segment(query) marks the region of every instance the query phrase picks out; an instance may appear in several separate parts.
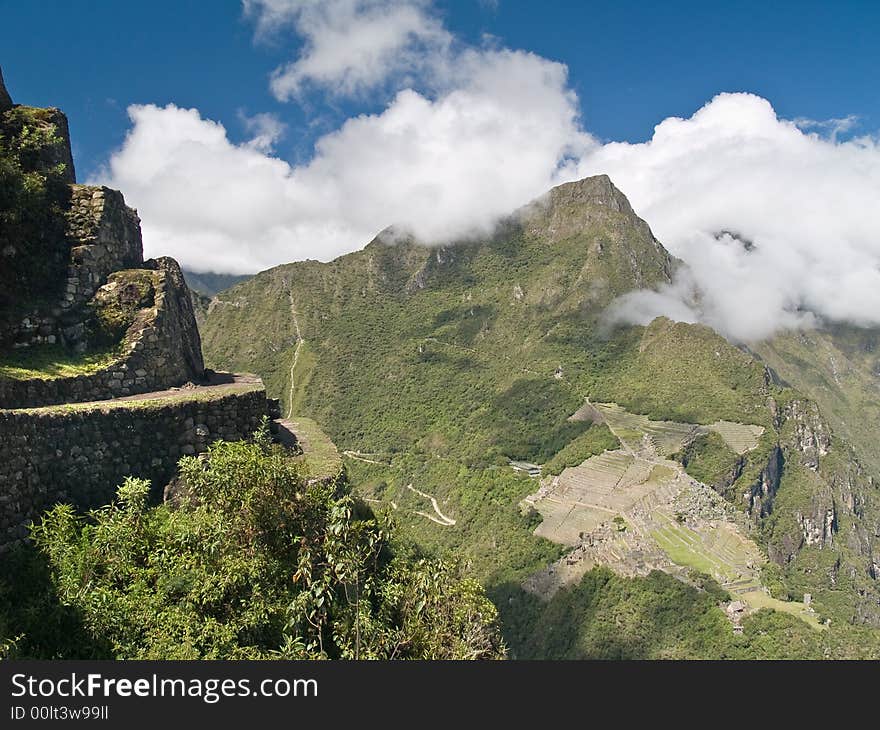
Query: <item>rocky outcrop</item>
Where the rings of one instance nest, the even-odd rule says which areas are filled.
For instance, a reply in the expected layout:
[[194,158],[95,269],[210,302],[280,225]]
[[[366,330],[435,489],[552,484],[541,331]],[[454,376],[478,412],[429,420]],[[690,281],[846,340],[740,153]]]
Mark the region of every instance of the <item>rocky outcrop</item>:
[[0,68],[0,113],[12,108],[13,104],[11,97],[5,85],[2,72],[2,68]]
[[792,447],[798,451],[804,464],[813,471],[818,471],[821,457],[827,455],[831,446],[831,431],[820,415],[817,405],[813,401],[795,400],[788,404],[784,410],[784,421],[793,431]]
[[774,500],[779,489],[784,465],[784,457],[782,449],[777,445],[772,448],[766,462],[756,479],[743,494],[743,499],[746,505],[747,512],[756,520],[767,516],[772,512]]
[[181,379],[200,379],[204,371],[204,366],[200,336],[191,299],[180,268],[176,260],[169,257],[161,257],[146,262],[144,267],[155,270],[159,274],[156,292],[155,306],[157,314],[153,325],[157,332],[157,341],[165,354],[158,354],[150,360],[155,368],[166,366]]
[[574,205],[581,206],[600,206],[616,212],[634,216],[635,214],[627,198],[613,183],[608,175],[602,174],[560,185],[550,190],[542,201],[549,207]]
[[604,280],[610,294],[619,295],[635,289],[655,286],[670,281],[677,262],[654,236],[646,222],[636,215],[625,195],[615,186],[607,175],[598,175],[558,186],[514,214],[512,220],[521,227],[526,236],[536,238],[551,244],[584,236],[586,232],[593,232],[584,239],[584,276],[592,279],[595,286]]
[[803,538],[803,544],[808,546],[815,545],[819,547],[831,546],[837,527],[836,511],[833,504],[815,513],[805,515],[797,512],[796,518],[801,527]]

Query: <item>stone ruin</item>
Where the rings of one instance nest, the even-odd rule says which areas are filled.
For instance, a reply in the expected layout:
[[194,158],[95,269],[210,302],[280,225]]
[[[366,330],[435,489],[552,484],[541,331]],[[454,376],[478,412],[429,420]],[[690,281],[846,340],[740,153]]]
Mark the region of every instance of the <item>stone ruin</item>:
[[[29,207],[19,206],[15,194],[2,212],[14,223],[0,228],[0,363],[5,367],[0,378],[0,554],[28,536],[28,524],[57,502],[68,502],[83,510],[107,504],[127,475],[151,480],[156,498],[174,474],[180,457],[203,452],[215,439],[234,440],[250,437],[267,416],[280,416],[257,376],[206,373],[192,301],[177,261],[164,257],[144,261],[138,212],[126,205],[122,193],[105,187],[76,184],[66,116],[59,110],[14,105],[0,76],[0,161],[13,193],[27,193],[22,180],[36,181],[41,198],[31,198]],[[56,368],[56,356],[73,365],[71,371]]]
[[121,193],[105,187],[76,184],[66,117],[58,109],[38,110],[13,104],[0,79],[0,114],[28,113],[48,131],[53,143],[19,162],[24,172],[51,172],[65,188],[60,204],[58,239],[47,244],[52,254],[66,260],[57,276],[46,276],[36,260],[30,268],[28,257],[37,257],[28,238],[5,240],[0,265],[18,273],[15,284],[17,291],[0,304],[0,357],[14,361],[30,348],[53,347],[74,357],[100,351],[103,366],[93,372],[72,377],[0,378],[0,408],[20,408],[106,399],[145,393],[201,380],[204,372],[200,339],[189,294],[177,262],[169,258],[144,260],[138,212],[127,206]]

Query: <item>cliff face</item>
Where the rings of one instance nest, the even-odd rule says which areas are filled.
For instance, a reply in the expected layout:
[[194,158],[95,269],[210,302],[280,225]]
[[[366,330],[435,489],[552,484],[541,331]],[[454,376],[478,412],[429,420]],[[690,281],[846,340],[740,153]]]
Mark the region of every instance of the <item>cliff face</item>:
[[802,396],[796,396],[780,405],[771,398],[770,409],[774,416],[773,427],[765,436],[763,446],[745,457],[745,464],[734,482],[719,485],[720,491],[749,514],[770,559],[785,569],[795,596],[800,592],[842,591],[853,597],[853,616],[858,621],[880,626],[880,570],[880,500],[875,481],[862,466],[852,447],[835,436],[815,403]]
[[[144,263],[139,217],[126,205],[121,192],[102,187],[75,184],[66,119],[59,110],[11,106],[0,117],[3,134],[0,162],[14,192],[10,199],[2,201],[4,217],[15,223],[0,235],[4,263],[0,275],[6,296],[0,303],[0,354],[8,364],[43,360],[39,354],[50,351],[69,360],[102,361],[66,378],[33,366],[23,375],[0,376],[0,408],[19,408],[120,397],[164,389],[201,378],[203,369],[200,339],[188,290],[176,261],[165,258]],[[32,189],[41,194],[27,197]]]

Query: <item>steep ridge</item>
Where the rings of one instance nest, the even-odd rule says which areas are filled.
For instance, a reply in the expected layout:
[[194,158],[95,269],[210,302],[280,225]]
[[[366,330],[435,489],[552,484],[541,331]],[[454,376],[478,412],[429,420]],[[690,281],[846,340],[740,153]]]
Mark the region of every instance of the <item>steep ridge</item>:
[[[534,489],[505,470],[509,459],[544,463],[600,426],[568,418],[590,397],[657,420],[705,426],[691,448],[688,468],[711,467],[704,478],[750,520],[753,537],[769,557],[766,582],[778,597],[797,599],[810,592],[823,616],[846,622],[880,624],[877,576],[877,508],[870,475],[840,438],[836,438],[812,400],[778,382],[762,362],[705,327],[657,319],[647,327],[607,327],[602,317],[607,305],[624,292],[669,282],[677,265],[606,175],[560,186],[501,222],[491,237],[431,249],[390,228],[363,249],[326,264],[312,261],[276,267],[216,297],[202,331],[208,362],[217,367],[254,369],[290,408],[317,421],[345,453],[385,454],[387,465],[349,459],[349,472],[367,497],[394,504],[422,545],[458,551],[488,584],[519,581],[548,563],[555,550],[530,535],[536,516],[514,514],[515,505]],[[456,514],[457,525],[442,530],[412,516],[420,508],[406,487],[410,484],[436,497],[444,513]],[[759,436],[756,448],[736,454],[709,425],[745,424]],[[295,336],[287,301],[295,296],[299,336]],[[293,357],[297,356],[296,379],[290,381]]]

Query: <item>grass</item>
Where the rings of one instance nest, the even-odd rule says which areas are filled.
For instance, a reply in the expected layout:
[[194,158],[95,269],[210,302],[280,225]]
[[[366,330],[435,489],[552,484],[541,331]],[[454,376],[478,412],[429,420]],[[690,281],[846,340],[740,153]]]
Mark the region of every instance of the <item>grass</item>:
[[44,414],[58,414],[113,410],[119,409],[128,410],[143,410],[162,407],[187,402],[211,401],[235,394],[241,394],[262,389],[261,384],[237,383],[196,390],[188,391],[182,391],[178,394],[153,398],[122,400],[113,400],[78,403],[72,403],[26,409],[8,409],[3,412],[10,413],[25,412],[29,414],[39,415]]
[[304,458],[312,475],[319,478],[337,476],[342,468],[342,459],[336,447],[314,420],[298,416],[290,420],[303,452]]
[[764,431],[764,427],[725,421],[719,421],[707,427],[712,431],[718,434],[724,441],[736,454],[741,455],[753,450],[758,446],[759,440]]
[[737,462],[737,455],[719,433],[713,431],[697,437],[679,456],[685,467],[686,472],[695,479],[711,486],[722,484],[733,475]]
[[[702,535],[683,525],[677,524],[670,520],[665,526],[651,533],[653,537],[673,562],[715,577],[726,583],[745,579],[749,576],[742,574],[734,562],[744,561],[746,557],[738,554],[737,546],[721,540],[711,552]],[[787,613],[806,622],[816,629],[825,628],[813,612],[808,611],[802,603],[781,600],[772,597],[760,589],[760,581],[755,574],[755,589],[736,595],[755,609],[770,609]]]
[[592,424],[588,430],[571,441],[546,463],[543,469],[543,474],[559,475],[565,468],[578,465],[595,455],[619,448],[621,444],[605,424]]
[[701,572],[714,577],[719,577],[723,580],[734,580],[737,576],[737,572],[729,565],[711,555],[702,547],[700,535],[684,526],[671,523],[664,527],[652,532],[651,535],[672,561],[680,565],[693,568]]
[[816,629],[823,630],[828,628],[819,621],[816,615],[808,610],[802,603],[790,601],[783,601],[772,597],[760,590],[740,594],[740,598],[756,609],[766,608],[787,613],[800,619]]
[[109,367],[121,357],[117,348],[103,351],[83,354],[73,354],[60,345],[41,345],[32,347],[15,349],[0,356],[0,377],[15,380],[71,378],[82,375],[91,375]]

